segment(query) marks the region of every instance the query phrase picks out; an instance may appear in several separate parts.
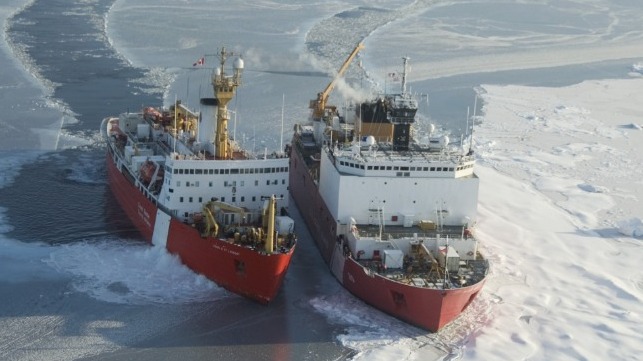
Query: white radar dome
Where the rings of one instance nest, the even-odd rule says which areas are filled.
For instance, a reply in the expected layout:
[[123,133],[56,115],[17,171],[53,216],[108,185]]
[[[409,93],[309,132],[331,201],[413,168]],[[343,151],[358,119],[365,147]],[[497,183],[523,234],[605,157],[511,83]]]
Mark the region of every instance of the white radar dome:
[[443,147],[446,147],[449,143],[449,137],[445,135],[441,138],[440,142]]
[[432,134],[435,130],[435,125],[433,124],[429,124],[428,128],[429,134]]
[[243,69],[244,67],[244,63],[243,59],[239,58],[236,58],[233,64],[233,67],[236,69]]
[[366,145],[371,146],[375,144],[376,143],[375,138],[374,136],[370,135],[368,136],[367,136],[365,141]]
[[218,66],[215,70],[215,74],[216,76],[220,76],[221,74],[221,70]]

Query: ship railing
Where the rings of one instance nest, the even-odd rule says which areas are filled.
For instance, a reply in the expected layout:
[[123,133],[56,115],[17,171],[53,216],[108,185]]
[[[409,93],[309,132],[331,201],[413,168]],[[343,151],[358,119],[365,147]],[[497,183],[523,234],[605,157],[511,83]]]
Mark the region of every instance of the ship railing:
[[368,159],[372,157],[380,161],[417,161],[418,159],[429,162],[450,162],[456,164],[473,161],[475,157],[451,151],[436,151],[427,149],[415,148],[404,151],[394,150],[392,144],[386,144],[378,143],[378,145],[370,147],[366,146],[362,146],[358,157],[357,158],[351,145],[338,144],[335,149],[328,147],[330,153],[336,158],[348,158],[352,159],[361,158]]
[[169,145],[164,139],[160,139],[156,144],[158,148],[161,151],[158,153],[162,153],[166,155],[170,154],[172,151]]
[[[380,236],[380,232],[371,232],[360,230],[356,238],[367,239],[372,239],[382,243],[387,242],[397,247],[394,242],[400,239],[424,239],[439,240],[448,238],[454,240],[461,239],[465,239],[461,233],[455,232],[388,232],[384,231]],[[468,239],[474,238],[471,234]]]

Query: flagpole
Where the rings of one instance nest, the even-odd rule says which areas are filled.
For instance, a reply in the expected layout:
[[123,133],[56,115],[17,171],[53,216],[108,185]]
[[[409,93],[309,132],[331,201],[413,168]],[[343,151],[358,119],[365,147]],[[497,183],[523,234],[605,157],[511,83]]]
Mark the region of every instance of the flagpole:
[[279,151],[280,153],[283,149],[283,137],[284,117],[284,109],[285,99],[285,95],[286,94],[282,93],[282,103],[281,122],[281,127],[280,136],[281,134],[280,141],[280,146]]
[[174,117],[174,136],[173,149],[173,153],[176,153],[176,144],[178,136],[177,121],[177,97],[175,93],[174,108],[175,108]]

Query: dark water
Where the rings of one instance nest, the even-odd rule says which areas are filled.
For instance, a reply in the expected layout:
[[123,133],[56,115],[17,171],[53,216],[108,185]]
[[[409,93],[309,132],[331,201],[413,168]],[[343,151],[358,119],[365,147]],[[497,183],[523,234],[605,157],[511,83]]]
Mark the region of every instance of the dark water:
[[94,144],[76,149],[66,150],[45,156],[40,160],[26,166],[15,181],[20,189],[11,188],[0,189],[0,198],[8,209],[8,221],[15,229],[8,235],[17,240],[46,242],[53,244],[76,241],[95,235],[117,232],[131,232],[132,228],[112,202],[105,180],[104,160],[105,149],[96,136],[102,119],[129,109],[137,109],[142,104],[161,103],[161,95],[143,91],[143,85],[134,88],[130,82],[145,75],[143,70],[131,67],[119,57],[108,44],[97,19],[102,19],[114,0],[105,0],[93,2],[61,0],[37,1],[15,17],[8,32],[14,43],[22,44],[45,78],[57,85],[53,96],[64,101],[75,115],[79,123],[64,126],[66,131],[81,137],[97,139]]

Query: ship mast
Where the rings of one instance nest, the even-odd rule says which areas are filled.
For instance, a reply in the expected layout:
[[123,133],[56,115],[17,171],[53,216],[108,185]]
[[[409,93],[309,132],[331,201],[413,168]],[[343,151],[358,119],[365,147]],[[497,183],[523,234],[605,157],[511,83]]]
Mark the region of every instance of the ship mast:
[[220,68],[217,68],[212,79],[212,83],[214,91],[214,95],[217,100],[218,109],[216,122],[215,155],[215,159],[231,159],[233,153],[228,133],[228,123],[229,117],[227,105],[234,96],[237,88],[241,83],[241,75],[244,65],[242,58],[235,59],[233,66],[233,76],[226,76],[225,71],[225,63],[228,57],[235,55],[231,52],[227,52],[224,46],[219,54],[220,64]]
[[402,93],[402,94],[406,94],[406,80],[408,68],[408,63],[409,57],[406,57],[406,56],[402,58],[403,60],[403,64],[402,83],[401,87]]

